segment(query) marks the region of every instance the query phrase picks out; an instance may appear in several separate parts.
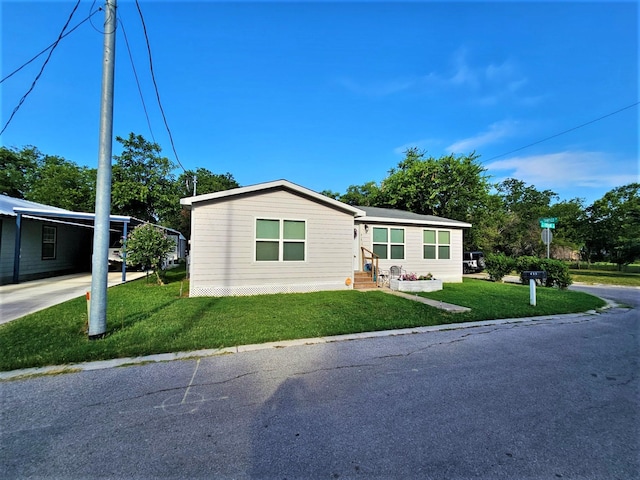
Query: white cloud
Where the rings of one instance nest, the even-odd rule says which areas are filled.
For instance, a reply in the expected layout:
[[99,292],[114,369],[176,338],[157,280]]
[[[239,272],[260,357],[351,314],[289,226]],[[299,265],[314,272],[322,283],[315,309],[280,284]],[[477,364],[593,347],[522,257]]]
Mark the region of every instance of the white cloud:
[[424,93],[441,93],[446,90],[458,94],[462,91],[471,103],[482,106],[490,106],[506,101],[511,101],[524,106],[536,105],[544,97],[527,94],[523,91],[529,80],[521,73],[517,64],[511,60],[506,60],[501,63],[491,63],[483,65],[474,64],[468,60],[468,51],[464,48],[458,48],[451,56],[448,68],[426,72],[425,74],[394,77],[386,79],[369,81],[362,81],[349,77],[338,78],[336,82],[348,90],[360,95],[375,96],[387,96],[407,91],[416,91]]
[[478,150],[482,146],[494,143],[499,140],[512,135],[515,130],[518,123],[514,121],[506,120],[491,124],[488,129],[488,130],[471,137],[459,140],[444,149],[448,153],[466,153],[474,150]]
[[616,158],[612,155],[604,152],[590,151],[566,151],[550,154],[514,157],[503,160],[498,160],[484,165],[493,176],[505,178],[509,177],[516,178],[539,188],[549,189],[582,187],[587,188],[610,188],[638,181],[638,173],[634,166],[634,162]]

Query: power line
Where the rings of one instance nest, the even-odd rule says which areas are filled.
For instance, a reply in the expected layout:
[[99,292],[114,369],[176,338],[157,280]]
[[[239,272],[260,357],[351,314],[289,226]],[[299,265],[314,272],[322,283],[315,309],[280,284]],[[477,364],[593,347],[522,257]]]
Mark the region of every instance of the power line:
[[[21,66],[0,80],[0,84],[14,75],[31,63],[44,53],[49,50],[56,45],[57,42],[55,42],[50,45],[41,51],[32,58],[26,62]],[[100,6],[98,9],[94,11],[87,17],[75,26],[61,37],[59,39],[63,39],[72,33],[83,24],[91,18],[91,17],[103,9]]]
[[23,96],[18,103],[18,104],[14,109],[8,120],[0,133],[2,135],[27,97],[33,90],[37,82],[41,76],[53,53],[59,43],[63,37],[64,32],[71,21],[74,14],[79,6],[81,0],[78,0],[70,14],[57,39],[49,51],[49,53],[42,66],[39,72],[32,83],[31,87],[29,89]]
[[156,143],[145,102],[137,73],[134,62],[132,54],[126,33],[123,22],[122,22],[121,18],[117,18],[121,26],[126,46],[129,56],[135,79],[140,97],[145,115],[150,132],[154,143]]
[[637,106],[640,102],[640,101],[624,107],[582,124],[542,139],[524,146],[499,155],[495,156],[483,161],[482,164],[522,150],[549,140],[586,126],[631,108]]
[[161,101],[158,87],[156,82],[152,59],[151,48],[143,15],[138,0],[136,0],[136,4],[143,28],[148,54],[150,70],[153,83],[155,90],[158,103],[166,129],[168,133],[171,145],[178,164],[186,174],[186,170],[180,161],[176,150],[171,131],[169,127]]

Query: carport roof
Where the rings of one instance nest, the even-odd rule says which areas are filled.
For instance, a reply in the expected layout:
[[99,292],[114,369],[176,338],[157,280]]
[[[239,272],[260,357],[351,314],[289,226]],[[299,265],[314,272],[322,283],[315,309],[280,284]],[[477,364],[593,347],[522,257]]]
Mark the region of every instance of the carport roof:
[[[19,214],[26,215],[31,218],[39,219],[43,219],[43,217],[64,220],[84,221],[93,223],[95,217],[95,213],[78,212],[42,204],[22,199],[11,197],[4,195],[0,195],[0,215],[15,216]],[[144,223],[132,217],[126,216],[111,215],[109,221],[123,223]]]

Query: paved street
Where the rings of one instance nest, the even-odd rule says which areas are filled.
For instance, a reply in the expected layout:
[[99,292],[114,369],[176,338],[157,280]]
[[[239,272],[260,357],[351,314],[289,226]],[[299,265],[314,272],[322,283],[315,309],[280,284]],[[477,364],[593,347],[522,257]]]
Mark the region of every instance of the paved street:
[[[247,352],[204,358],[1,382],[0,478],[283,478],[588,479],[631,479],[640,475],[638,459],[640,424],[638,310],[614,309],[606,313],[464,329]],[[638,289],[609,289],[607,295],[638,307]]]

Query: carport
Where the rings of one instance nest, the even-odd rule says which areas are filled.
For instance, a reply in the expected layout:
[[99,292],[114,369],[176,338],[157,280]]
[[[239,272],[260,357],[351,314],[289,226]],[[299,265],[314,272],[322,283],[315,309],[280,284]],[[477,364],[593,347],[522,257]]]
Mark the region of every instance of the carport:
[[[22,229],[22,222],[23,216],[37,220],[52,220],[83,225],[88,225],[92,227],[95,221],[95,214],[83,212],[76,212],[60,209],[44,209],[29,207],[14,207],[13,211],[16,215],[16,223],[15,244],[13,268],[13,283],[18,285],[20,277],[20,260]],[[141,221],[128,216],[110,215],[110,222],[115,230],[122,232],[122,237],[126,239],[129,223],[133,222],[137,223]],[[122,273],[122,282],[126,282],[126,252],[123,252]]]

